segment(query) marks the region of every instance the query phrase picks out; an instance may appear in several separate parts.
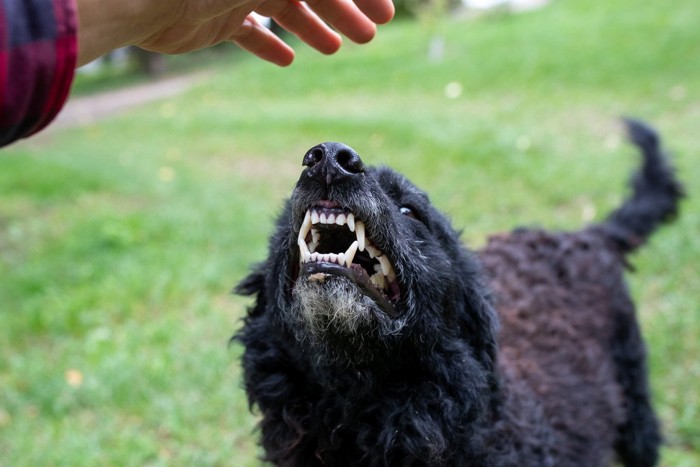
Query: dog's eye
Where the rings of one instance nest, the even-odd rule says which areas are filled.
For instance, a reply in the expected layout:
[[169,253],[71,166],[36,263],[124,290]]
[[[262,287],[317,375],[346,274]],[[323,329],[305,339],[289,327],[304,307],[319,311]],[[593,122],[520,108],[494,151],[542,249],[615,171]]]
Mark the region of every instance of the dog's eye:
[[415,219],[417,218],[415,213],[413,209],[407,206],[401,206],[400,209],[400,213],[404,215]]

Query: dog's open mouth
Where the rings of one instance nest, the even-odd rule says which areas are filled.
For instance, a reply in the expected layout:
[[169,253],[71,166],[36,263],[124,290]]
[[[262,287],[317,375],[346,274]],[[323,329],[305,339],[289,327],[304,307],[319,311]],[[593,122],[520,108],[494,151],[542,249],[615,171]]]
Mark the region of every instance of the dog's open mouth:
[[347,209],[332,201],[323,200],[309,208],[306,213],[298,235],[300,274],[307,276],[308,280],[324,282],[331,275],[342,276],[354,281],[357,286],[386,312],[391,315],[395,315],[394,304],[400,297],[400,290],[394,267],[388,258],[372,241],[366,234],[365,224]]

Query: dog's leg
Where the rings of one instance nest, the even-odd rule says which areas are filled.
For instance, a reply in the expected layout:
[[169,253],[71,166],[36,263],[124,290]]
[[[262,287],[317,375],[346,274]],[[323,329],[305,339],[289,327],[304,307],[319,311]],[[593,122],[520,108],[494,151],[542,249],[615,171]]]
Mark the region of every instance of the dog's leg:
[[646,351],[635,316],[634,305],[623,291],[616,319],[616,328],[613,346],[613,353],[618,380],[622,387],[626,408],[626,421],[619,429],[619,434],[615,446],[620,461],[623,465],[639,467],[653,466],[657,464],[661,439],[659,424],[651,405],[646,362]]

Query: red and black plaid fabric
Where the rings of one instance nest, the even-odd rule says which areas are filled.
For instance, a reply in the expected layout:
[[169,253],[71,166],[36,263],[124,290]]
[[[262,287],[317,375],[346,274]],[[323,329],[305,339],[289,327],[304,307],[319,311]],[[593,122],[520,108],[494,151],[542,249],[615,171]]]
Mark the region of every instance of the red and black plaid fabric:
[[57,115],[66,100],[73,79],[77,56],[76,8],[73,0],[0,0],[0,147],[41,130]]

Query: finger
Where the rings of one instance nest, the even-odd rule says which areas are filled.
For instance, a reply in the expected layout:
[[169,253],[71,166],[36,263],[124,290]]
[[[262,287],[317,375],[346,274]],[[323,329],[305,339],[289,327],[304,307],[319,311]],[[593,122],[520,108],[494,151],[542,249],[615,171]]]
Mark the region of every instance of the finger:
[[283,28],[299,37],[303,42],[325,54],[335,53],[341,46],[343,39],[304,4],[294,0],[267,0],[255,11],[264,16],[272,17]]
[[354,0],[354,2],[363,13],[372,21],[377,24],[384,24],[389,22],[393,17],[395,13],[395,9],[392,0]]
[[307,0],[306,2],[309,7],[324,20],[355,43],[365,43],[370,41],[376,34],[376,25],[360,10],[356,4],[348,0]]
[[284,42],[277,36],[262,25],[252,16],[248,16],[242,25],[231,39],[238,46],[262,59],[280,66],[287,66],[291,64],[294,58],[294,52],[292,48]]

